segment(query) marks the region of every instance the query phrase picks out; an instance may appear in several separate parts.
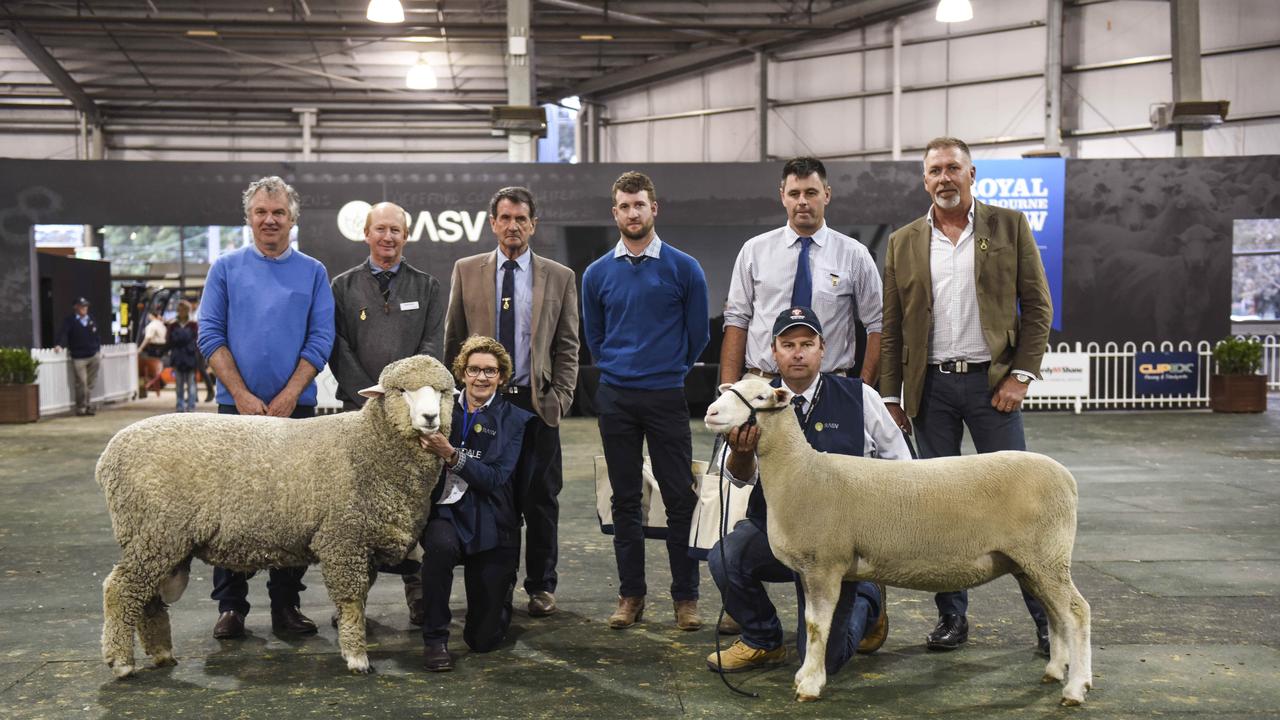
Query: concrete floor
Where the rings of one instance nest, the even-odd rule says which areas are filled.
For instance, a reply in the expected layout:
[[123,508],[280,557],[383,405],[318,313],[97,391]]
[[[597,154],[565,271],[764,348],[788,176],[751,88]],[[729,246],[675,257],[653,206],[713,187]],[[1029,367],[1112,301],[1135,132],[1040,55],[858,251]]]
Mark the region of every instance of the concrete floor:
[[[197,562],[187,594],[172,610],[176,668],[145,668],[132,680],[116,682],[100,659],[101,581],[118,555],[92,466],[105,443],[120,427],[171,407],[171,394],[105,410],[94,418],[57,417],[29,426],[0,426],[0,716],[13,718],[506,717],[730,717],[735,715],[856,718],[975,717],[1151,717],[1280,718],[1280,397],[1273,395],[1266,415],[1226,416],[1204,412],[1032,414],[1026,420],[1030,446],[1063,462],[1077,476],[1081,499],[1074,577],[1093,609],[1095,687],[1083,709],[1058,708],[1059,686],[1039,684],[1044,662],[1033,654],[1032,628],[1013,581],[1007,577],[971,592],[971,642],[955,654],[926,653],[921,641],[935,619],[929,594],[890,589],[891,636],[879,654],[858,658],[831,680],[821,702],[800,706],[791,700],[795,665],[733,677],[759,699],[732,695],[701,661],[715,646],[710,630],[685,634],[672,626],[664,554],[659,543],[649,543],[650,609],[639,626],[619,633],[605,627],[617,591],[610,539],[599,532],[594,512],[592,457],[601,451],[594,421],[574,418],[566,423],[559,615],[537,621],[524,614],[521,590],[510,645],[487,655],[468,656],[456,630],[457,671],[437,676],[419,670],[420,638],[408,622],[398,582],[379,582],[370,597],[370,644],[376,675],[357,677],[344,672],[318,571],[312,570],[302,609],[322,624],[318,637],[286,642],[270,634],[264,579],[252,580],[248,639],[222,643],[209,636],[217,608],[207,596],[211,572]],[[794,624],[794,599],[788,587],[775,592],[787,628]],[[704,570],[704,618],[718,610],[718,597]],[[708,454],[712,438],[695,422],[695,452]]]

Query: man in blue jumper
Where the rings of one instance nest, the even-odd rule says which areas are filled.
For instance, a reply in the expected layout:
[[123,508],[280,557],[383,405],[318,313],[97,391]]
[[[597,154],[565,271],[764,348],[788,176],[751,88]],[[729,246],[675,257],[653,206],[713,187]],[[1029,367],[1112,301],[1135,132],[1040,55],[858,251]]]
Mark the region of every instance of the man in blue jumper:
[[685,376],[709,341],[708,292],[704,273],[695,259],[660,240],[653,229],[658,207],[653,181],[639,172],[626,172],[612,185],[613,215],[621,236],[613,251],[593,262],[583,274],[582,330],[601,377],[595,400],[612,493],[615,554],[620,578],[618,607],[608,620],[611,629],[629,628],[643,616],[645,591],[642,483],[643,445],[645,441],[667,513],[667,546],[677,627],[686,630],[698,630],[698,565],[687,553],[690,522],[696,500],[691,481],[692,450],[688,408],[684,392]]
[[[799,602],[797,642],[802,661],[807,643],[804,594],[797,576],[773,556],[767,534],[767,510],[754,455],[760,429],[753,427],[731,430],[728,440],[731,451],[725,463],[726,474],[736,485],[755,484],[748,503],[747,517],[708,552],[709,570],[723,597],[725,611],[741,624],[741,638],[726,649],[707,657],[709,669],[733,672],[783,663],[786,655],[782,625],[764,587],[765,582],[794,582]],[[910,459],[910,452],[903,435],[879,395],[859,379],[819,372],[826,348],[819,319],[810,307],[796,306],[780,312],[773,325],[773,356],[780,373],[773,386],[785,386],[794,393],[793,403],[805,437],[812,447],[822,452],[893,459]],[[887,637],[888,625],[883,586],[868,582],[844,582],[832,619],[826,659],[826,672],[833,675],[858,652],[869,653],[878,649]]]
[[[220,413],[296,418],[314,417],[317,393],[314,379],[329,358],[334,340],[334,302],[324,265],[290,246],[290,233],[299,216],[299,194],[279,177],[272,176],[253,181],[243,195],[244,212],[255,243],[220,257],[209,270],[200,309],[199,347],[217,376],[217,399]],[[271,599],[272,629],[278,634],[315,634],[317,626],[298,610],[305,567],[271,569],[268,590]],[[247,575],[215,567],[213,599],[218,600],[220,616],[212,632],[217,639],[244,637],[244,618],[249,611]]]

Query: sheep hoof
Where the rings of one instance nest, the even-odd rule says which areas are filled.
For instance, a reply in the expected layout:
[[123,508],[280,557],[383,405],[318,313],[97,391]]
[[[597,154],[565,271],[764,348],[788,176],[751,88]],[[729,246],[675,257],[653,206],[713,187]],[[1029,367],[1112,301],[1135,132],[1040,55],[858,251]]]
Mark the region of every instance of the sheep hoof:
[[1077,707],[1083,704],[1083,700],[1081,699],[1071,698],[1067,697],[1063,697],[1060,702],[1060,705],[1066,707]]
[[819,699],[819,695],[811,695],[799,692],[796,692],[796,702],[814,702]]
[[175,666],[177,662],[171,651],[158,651],[153,657],[153,662],[156,667]]
[[1050,673],[1045,673],[1041,679],[1041,683],[1044,684],[1055,683],[1060,682],[1061,678],[1055,677]]
[[367,657],[354,658],[348,659],[347,666],[349,671],[355,674],[369,674],[373,672],[374,668],[369,662]]
[[116,679],[124,679],[135,673],[135,667],[130,664],[112,664],[111,669]]

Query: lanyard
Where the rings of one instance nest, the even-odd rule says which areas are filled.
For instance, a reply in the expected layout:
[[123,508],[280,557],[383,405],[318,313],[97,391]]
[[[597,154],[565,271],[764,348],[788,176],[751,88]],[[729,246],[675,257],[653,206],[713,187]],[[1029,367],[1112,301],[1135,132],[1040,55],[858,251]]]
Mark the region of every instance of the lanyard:
[[459,447],[465,447],[470,433],[473,426],[473,419],[476,419],[483,409],[482,407],[473,412],[467,411],[467,400],[464,394],[463,401],[463,411],[464,415],[463,426]]
[[801,420],[802,431],[807,431],[809,424],[810,418],[819,400],[823,385],[823,380],[820,374],[817,386],[814,393],[813,399],[809,403],[803,418]]

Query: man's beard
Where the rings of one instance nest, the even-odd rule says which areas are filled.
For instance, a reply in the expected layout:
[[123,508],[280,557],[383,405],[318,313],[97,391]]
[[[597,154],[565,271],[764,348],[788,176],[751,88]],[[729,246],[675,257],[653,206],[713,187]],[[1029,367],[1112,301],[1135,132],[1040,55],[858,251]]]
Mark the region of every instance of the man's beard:
[[654,225],[653,221],[648,223],[643,224],[641,229],[637,232],[629,231],[626,225],[619,228],[622,235],[631,240],[641,240],[648,236],[652,231]]
[[949,210],[955,208],[960,205],[962,199],[958,191],[951,195],[946,197],[939,194],[934,195],[935,204],[941,208]]

